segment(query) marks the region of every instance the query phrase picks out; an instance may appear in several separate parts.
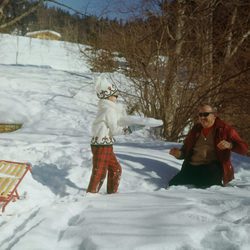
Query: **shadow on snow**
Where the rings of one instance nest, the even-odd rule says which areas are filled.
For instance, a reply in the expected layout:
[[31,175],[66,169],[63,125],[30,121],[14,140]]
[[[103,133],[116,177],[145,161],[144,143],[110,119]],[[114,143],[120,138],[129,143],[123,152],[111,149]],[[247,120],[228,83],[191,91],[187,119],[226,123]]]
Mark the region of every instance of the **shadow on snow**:
[[[117,157],[120,159],[143,165],[143,168],[137,169],[139,168],[133,168],[133,164],[130,164],[126,167],[130,167],[132,171],[133,171],[141,175],[146,177],[146,179],[157,186],[157,190],[162,188],[166,188],[167,185],[169,181],[179,170],[161,161],[144,157],[139,157],[118,153],[117,152]],[[157,177],[152,177],[152,173],[156,173]]]
[[32,169],[32,175],[35,180],[48,187],[53,193],[62,197],[67,195],[70,194],[66,192],[66,190],[67,186],[78,190],[82,190],[82,188],[80,188],[67,178],[68,174],[68,173],[67,169],[59,169],[56,165],[52,164],[49,164],[43,163],[39,165],[34,165]]

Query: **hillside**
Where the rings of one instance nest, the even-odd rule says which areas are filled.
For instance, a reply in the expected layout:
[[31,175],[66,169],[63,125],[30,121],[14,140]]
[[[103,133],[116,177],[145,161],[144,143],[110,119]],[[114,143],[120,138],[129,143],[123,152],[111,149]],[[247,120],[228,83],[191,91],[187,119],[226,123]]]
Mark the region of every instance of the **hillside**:
[[[27,175],[20,186],[21,200],[8,205],[5,213],[0,215],[0,227],[1,233],[0,250],[108,250],[112,249],[137,250],[178,250],[182,249],[203,250],[247,250],[250,246],[249,232],[250,228],[250,162],[249,158],[233,154],[233,162],[236,172],[236,179],[227,187],[212,187],[204,190],[185,187],[172,187],[166,190],[167,181],[180,169],[182,163],[168,154],[170,147],[180,144],[155,140],[148,135],[147,128],[127,136],[118,136],[114,149],[122,166],[123,171],[119,193],[112,195],[106,195],[106,184],[102,188],[100,194],[85,194],[91,172],[90,129],[97,107],[97,98],[95,94],[93,82],[94,75],[85,61],[77,57],[77,45],[54,41],[49,41],[4,35],[0,37],[0,83],[1,87],[0,98],[1,121],[20,122],[24,124],[21,129],[11,133],[0,134],[0,150],[2,160],[29,161],[33,167],[32,173]],[[15,63],[15,45],[18,38],[19,42],[18,64]]]

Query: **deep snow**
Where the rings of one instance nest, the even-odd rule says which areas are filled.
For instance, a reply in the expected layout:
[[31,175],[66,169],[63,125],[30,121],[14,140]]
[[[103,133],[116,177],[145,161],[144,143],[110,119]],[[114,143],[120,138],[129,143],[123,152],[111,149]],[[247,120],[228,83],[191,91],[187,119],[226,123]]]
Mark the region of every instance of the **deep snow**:
[[[105,183],[99,195],[85,194],[91,172],[90,131],[97,107],[97,98],[94,91],[93,80],[94,76],[85,60],[81,61],[77,51],[78,45],[55,41],[49,41],[4,35],[0,35],[0,122],[24,122],[23,129],[10,133],[0,134],[0,145],[1,159],[15,161],[30,162],[33,167],[32,173],[26,176],[19,189],[22,199],[7,206],[6,212],[0,215],[0,227],[1,233],[0,250],[85,250],[103,249],[172,250],[199,250],[204,249],[223,250],[246,250],[250,248],[250,181],[249,158],[233,154],[233,160],[237,178],[227,187],[212,187],[204,190],[184,187],[172,187],[166,190],[167,181],[181,168],[181,162],[167,154],[170,148],[179,144],[151,139],[147,128],[128,136],[118,136],[114,149],[124,169],[118,194],[106,195]],[[15,46],[18,39],[18,50]]]

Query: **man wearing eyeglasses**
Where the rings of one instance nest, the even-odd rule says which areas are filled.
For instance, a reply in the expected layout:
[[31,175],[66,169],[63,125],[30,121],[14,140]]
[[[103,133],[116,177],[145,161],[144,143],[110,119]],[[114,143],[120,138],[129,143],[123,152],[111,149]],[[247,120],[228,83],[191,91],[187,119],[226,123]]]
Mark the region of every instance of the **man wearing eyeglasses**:
[[218,117],[215,109],[211,105],[203,104],[198,108],[198,116],[199,122],[195,124],[188,134],[181,149],[176,148],[172,148],[169,153],[178,159],[184,159],[184,161],[180,172],[169,181],[169,186],[176,185],[193,185],[199,188],[206,188],[215,185],[225,185],[231,181],[234,177],[234,170],[230,159],[231,151],[244,155],[248,150],[248,145],[241,139],[236,130],[227,124]]

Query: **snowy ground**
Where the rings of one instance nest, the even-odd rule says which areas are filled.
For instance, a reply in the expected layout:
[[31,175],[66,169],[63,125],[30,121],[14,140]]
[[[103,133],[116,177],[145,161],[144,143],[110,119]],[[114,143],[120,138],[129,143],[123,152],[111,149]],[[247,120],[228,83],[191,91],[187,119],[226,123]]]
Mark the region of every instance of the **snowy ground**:
[[[122,178],[119,193],[112,195],[105,195],[105,184],[98,195],[85,194],[91,171],[91,154],[89,145],[91,123],[95,115],[97,99],[92,82],[93,76],[86,64],[75,72],[61,59],[51,61],[53,51],[58,52],[58,42],[46,42],[47,49],[49,45],[50,58],[46,59],[44,49],[44,41],[33,39],[32,46],[40,49],[44,62],[38,60],[38,53],[28,53],[34,56],[33,60],[23,59],[22,65],[15,65],[14,59],[9,59],[7,54],[1,56],[8,49],[6,39],[12,40],[9,36],[0,37],[0,46],[0,122],[24,122],[23,128],[15,132],[0,135],[0,145],[1,159],[15,161],[30,162],[33,167],[32,173],[26,176],[19,189],[22,199],[7,206],[6,212],[0,215],[0,227],[1,233],[0,250],[107,250],[111,249],[138,250],[250,250],[250,158],[233,155],[233,161],[236,172],[236,178],[227,188],[213,187],[203,190],[184,187],[173,187],[165,189],[167,182],[181,168],[181,162],[170,156],[167,151],[175,144],[151,139],[146,130],[127,136],[117,137],[117,143],[114,148],[123,168]],[[19,47],[26,43],[28,38],[19,37]],[[74,63],[75,58],[73,55],[70,61]]]

